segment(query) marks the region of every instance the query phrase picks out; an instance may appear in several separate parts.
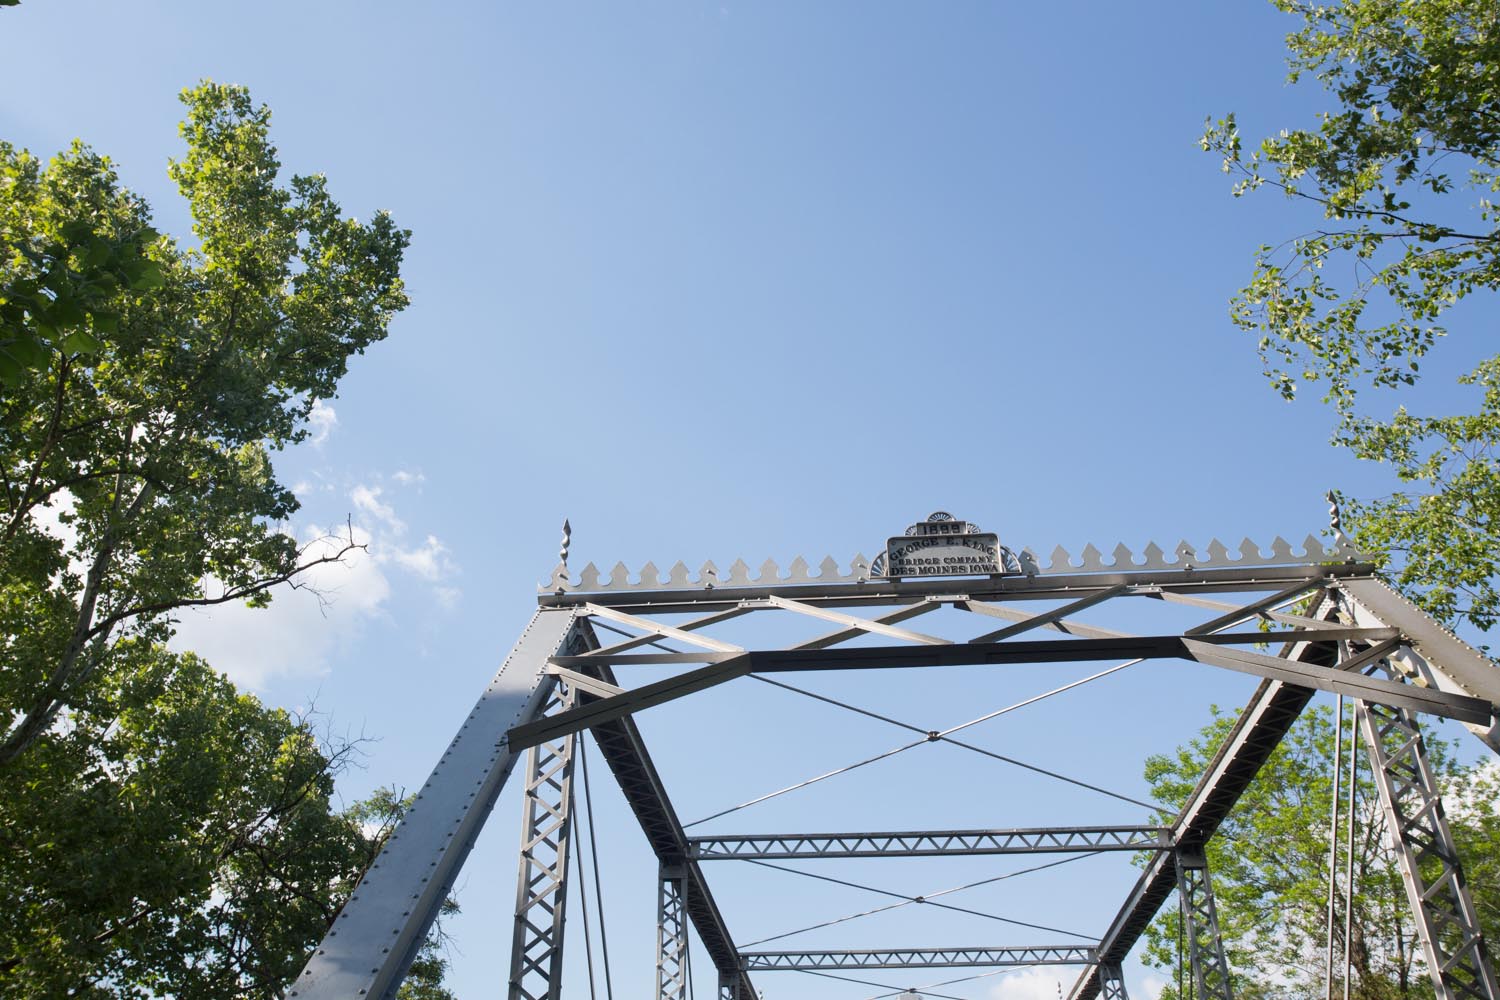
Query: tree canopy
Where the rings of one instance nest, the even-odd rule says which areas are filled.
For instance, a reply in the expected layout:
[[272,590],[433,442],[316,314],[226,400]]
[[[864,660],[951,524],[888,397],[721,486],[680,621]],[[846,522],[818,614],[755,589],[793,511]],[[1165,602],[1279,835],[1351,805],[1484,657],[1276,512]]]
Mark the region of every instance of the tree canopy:
[[[1207,857],[1236,996],[1257,1000],[1293,1000],[1322,994],[1327,968],[1329,825],[1333,798],[1334,732],[1332,711],[1321,706],[1302,715],[1208,844]],[[1359,1000],[1432,997],[1408,901],[1361,743],[1356,811],[1350,996]],[[1488,938],[1500,929],[1500,887],[1494,875],[1500,860],[1500,815],[1494,795],[1494,771],[1458,766],[1446,744],[1428,737],[1427,748],[1451,798],[1449,819]],[[1145,770],[1156,800],[1175,809],[1185,802],[1235,722],[1233,716],[1216,714],[1216,719],[1176,753],[1149,758]],[[1147,931],[1144,961],[1164,970],[1178,970],[1179,922],[1175,909],[1163,913]],[[1344,909],[1340,902],[1334,922],[1336,983],[1342,983]],[[1342,841],[1338,856],[1339,900],[1348,859],[1348,843]],[[1179,1000],[1190,992],[1172,983],[1162,997]],[[1347,811],[1347,777],[1340,792]]]
[[1438,618],[1487,628],[1500,619],[1500,472],[1493,452],[1500,435],[1500,357],[1490,356],[1461,379],[1472,409],[1429,415],[1387,410],[1367,392],[1416,384],[1423,361],[1451,331],[1474,343],[1480,357],[1493,349],[1465,318],[1454,331],[1445,326],[1446,314],[1465,299],[1500,288],[1500,222],[1493,199],[1500,186],[1500,8],[1488,0],[1344,0],[1329,4],[1271,0],[1302,23],[1287,39],[1290,81],[1313,78],[1334,100],[1315,126],[1283,130],[1247,152],[1233,114],[1209,126],[1201,145],[1220,156],[1238,197],[1270,185],[1310,209],[1317,219],[1305,233],[1258,249],[1250,281],[1231,302],[1235,324],[1256,335],[1266,374],[1281,395],[1291,399],[1302,385],[1319,385],[1338,416],[1334,442],[1393,468],[1401,486],[1388,496],[1354,501],[1349,518],[1359,543],[1392,557],[1397,581]]
[[31,996],[173,996],[179,998],[271,995],[296,974],[310,942],[319,939],[395,813],[387,808],[377,820],[370,807],[345,813],[332,807],[333,782],[356,748],[346,742],[326,752],[307,721],[258,704],[192,654],[174,654],[144,640],[124,643],[69,708],[67,728],[49,732],[13,764],[0,789],[0,992]]
[[290,578],[313,557],[299,548],[280,526],[297,508],[297,498],[274,478],[269,452],[304,439],[312,406],[333,395],[351,357],[385,336],[390,318],[407,304],[398,269],[409,236],[381,212],[366,223],[342,216],[320,176],[296,176],[280,187],[268,108],[255,106],[243,88],[206,83],[184,92],[186,153],[169,171],[191,208],[197,245],[185,247],[151,229],[146,203],[119,185],[112,163],[80,143],[43,165],[29,153],[0,142],[0,378],[7,390],[0,412],[0,471],[3,475],[0,649],[9,667],[0,677],[0,772],[32,744],[124,640],[167,638],[172,612],[185,606],[239,599],[268,600],[268,587]]
[[[112,162],[79,142],[47,162],[0,141],[0,752],[0,993],[7,995],[211,998],[280,995],[388,835],[405,805],[389,790],[346,810],[335,803],[334,784],[358,745],[318,731],[314,719],[263,706],[195,655],[165,648],[180,609],[235,600],[265,603],[273,586],[349,550],[350,538],[301,549],[284,528],[298,501],[275,477],[270,456],[307,436],[312,407],[333,396],[351,358],[386,335],[391,318],[407,304],[399,272],[409,235],[382,212],[363,222],[344,216],[319,175],[280,179],[268,112],[239,87],[205,83],[183,92],[185,153],[169,171],[192,210],[195,241],[183,244],[152,229],[148,205],[120,183]],[[443,954],[429,940],[408,995],[445,998]]]

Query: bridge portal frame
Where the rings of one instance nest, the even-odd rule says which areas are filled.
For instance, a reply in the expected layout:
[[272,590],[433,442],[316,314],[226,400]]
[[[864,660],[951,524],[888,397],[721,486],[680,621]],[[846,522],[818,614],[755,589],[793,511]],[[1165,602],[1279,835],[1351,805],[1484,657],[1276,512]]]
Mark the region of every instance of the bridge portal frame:
[[[1175,562],[1149,546],[1144,562],[1117,548],[1113,564],[1088,548],[1080,565],[1060,549],[1045,570],[1028,549],[1018,561],[1019,572],[964,579],[878,578],[860,556],[845,575],[828,559],[815,577],[799,559],[786,577],[770,562],[753,581],[741,562],[723,580],[709,563],[694,582],[679,563],[664,581],[649,563],[637,583],[619,566],[605,582],[591,565],[576,584],[562,564],[541,594],[531,622],[418,794],[416,801],[287,993],[301,998],[393,997],[521,750],[591,731],[663,869],[661,919],[675,921],[663,940],[685,956],[685,914],[716,967],[720,998],[754,998],[751,970],[789,967],[736,948],[699,863],[758,850],[777,857],[922,855],[1137,847],[1148,836],[1155,853],[1099,942],[1063,955],[1083,967],[1069,1000],[1124,996],[1119,966],[1172,891],[1179,891],[1191,925],[1202,924],[1192,955],[1204,995],[1229,997],[1228,971],[1216,932],[1202,850],[1317,689],[1346,694],[1364,709],[1366,749],[1389,780],[1378,784],[1406,869],[1435,857],[1442,860],[1440,904],[1420,885],[1411,894],[1435,987],[1443,1000],[1500,1000],[1492,967],[1445,823],[1404,823],[1414,794],[1424,815],[1442,812],[1434,790],[1409,777],[1427,767],[1420,741],[1391,735],[1421,711],[1459,720],[1490,748],[1500,753],[1500,670],[1385,585],[1358,553],[1309,541],[1300,555],[1278,539],[1269,556],[1247,542],[1236,559],[1217,541],[1201,552],[1179,545]],[[632,719],[634,713],[752,673],[1073,661],[1175,657],[1263,678],[1190,800],[1165,828],[1045,828],[1022,831],[920,831],[687,838]],[[1073,617],[1103,602],[1143,598],[1206,608],[1220,613],[1180,634],[1135,636],[1085,623]],[[707,629],[743,615],[771,611],[818,618],[839,627],[786,650],[746,650],[712,637]],[[960,644],[907,629],[901,624],[945,605],[1008,624]],[[626,689],[611,668],[636,662],[699,665],[664,680]],[[867,955],[1022,954],[1054,946],[1004,945],[962,949],[897,949]],[[602,646],[592,622],[641,633]],[[862,635],[896,641],[878,646],[834,648]],[[1225,604],[1215,594],[1264,593],[1247,604]],[[666,974],[660,994],[678,994],[680,979]],[[686,624],[665,625],[659,615],[695,614]],[[669,641],[692,649],[633,653]],[[524,996],[558,996],[559,980]],[[548,890],[567,893],[565,865]],[[1275,657],[1243,647],[1279,642]],[[1023,610],[1042,601],[1064,603],[1038,613]],[[1456,955],[1441,951],[1454,936],[1463,943]],[[555,835],[566,843],[570,809]],[[1016,638],[1043,629],[1061,638]],[[867,607],[882,612],[870,618],[850,613]],[[552,698],[560,683],[569,697]]]

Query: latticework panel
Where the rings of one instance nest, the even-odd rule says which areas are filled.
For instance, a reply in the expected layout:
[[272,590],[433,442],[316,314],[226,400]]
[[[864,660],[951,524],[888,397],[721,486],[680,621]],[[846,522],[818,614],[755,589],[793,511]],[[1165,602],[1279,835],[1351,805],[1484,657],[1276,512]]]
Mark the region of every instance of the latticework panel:
[[[560,996],[567,887],[568,844],[571,831],[572,775],[576,736],[568,735],[556,741],[543,743],[529,750],[508,1000],[555,1000]],[[574,704],[573,692],[558,683],[547,705],[547,712],[563,711]]]

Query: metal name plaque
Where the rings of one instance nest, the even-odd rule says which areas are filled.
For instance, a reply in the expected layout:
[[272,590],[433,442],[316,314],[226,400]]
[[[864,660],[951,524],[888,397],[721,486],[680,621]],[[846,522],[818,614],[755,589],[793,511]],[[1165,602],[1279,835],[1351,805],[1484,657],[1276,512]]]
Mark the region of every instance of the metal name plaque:
[[976,525],[956,519],[946,512],[938,511],[908,529],[906,535],[888,539],[883,575],[889,577],[914,577],[996,575],[1005,572],[1001,548],[997,534],[980,532]]

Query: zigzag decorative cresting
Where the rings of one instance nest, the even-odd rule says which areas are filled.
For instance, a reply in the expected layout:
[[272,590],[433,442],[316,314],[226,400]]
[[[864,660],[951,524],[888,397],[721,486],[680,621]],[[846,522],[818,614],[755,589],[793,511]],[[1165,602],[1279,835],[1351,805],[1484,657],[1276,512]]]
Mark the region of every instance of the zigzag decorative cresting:
[[[1017,553],[1024,576],[1144,571],[1210,569],[1368,561],[1369,557],[1341,538],[1330,545],[1309,534],[1299,550],[1278,535],[1267,552],[1246,538],[1235,553],[1216,538],[1200,550],[1183,540],[1169,553],[1153,542],[1146,544],[1139,557],[1122,543],[1114,547],[1109,558],[1091,543],[1076,558],[1060,545],[1053,550],[1046,566],[1032,549],[1026,548]],[[705,590],[756,587],[841,584],[871,581],[871,560],[858,553],[845,571],[832,557],[823,558],[816,573],[803,557],[794,558],[785,574],[774,560],[766,559],[755,576],[744,560],[736,560],[723,575],[712,561],[704,563],[696,575],[681,561],[674,563],[664,580],[654,562],[647,562],[634,577],[624,563],[617,563],[606,577],[590,562],[574,580],[565,565],[558,563],[548,583],[537,588],[542,593]]]

